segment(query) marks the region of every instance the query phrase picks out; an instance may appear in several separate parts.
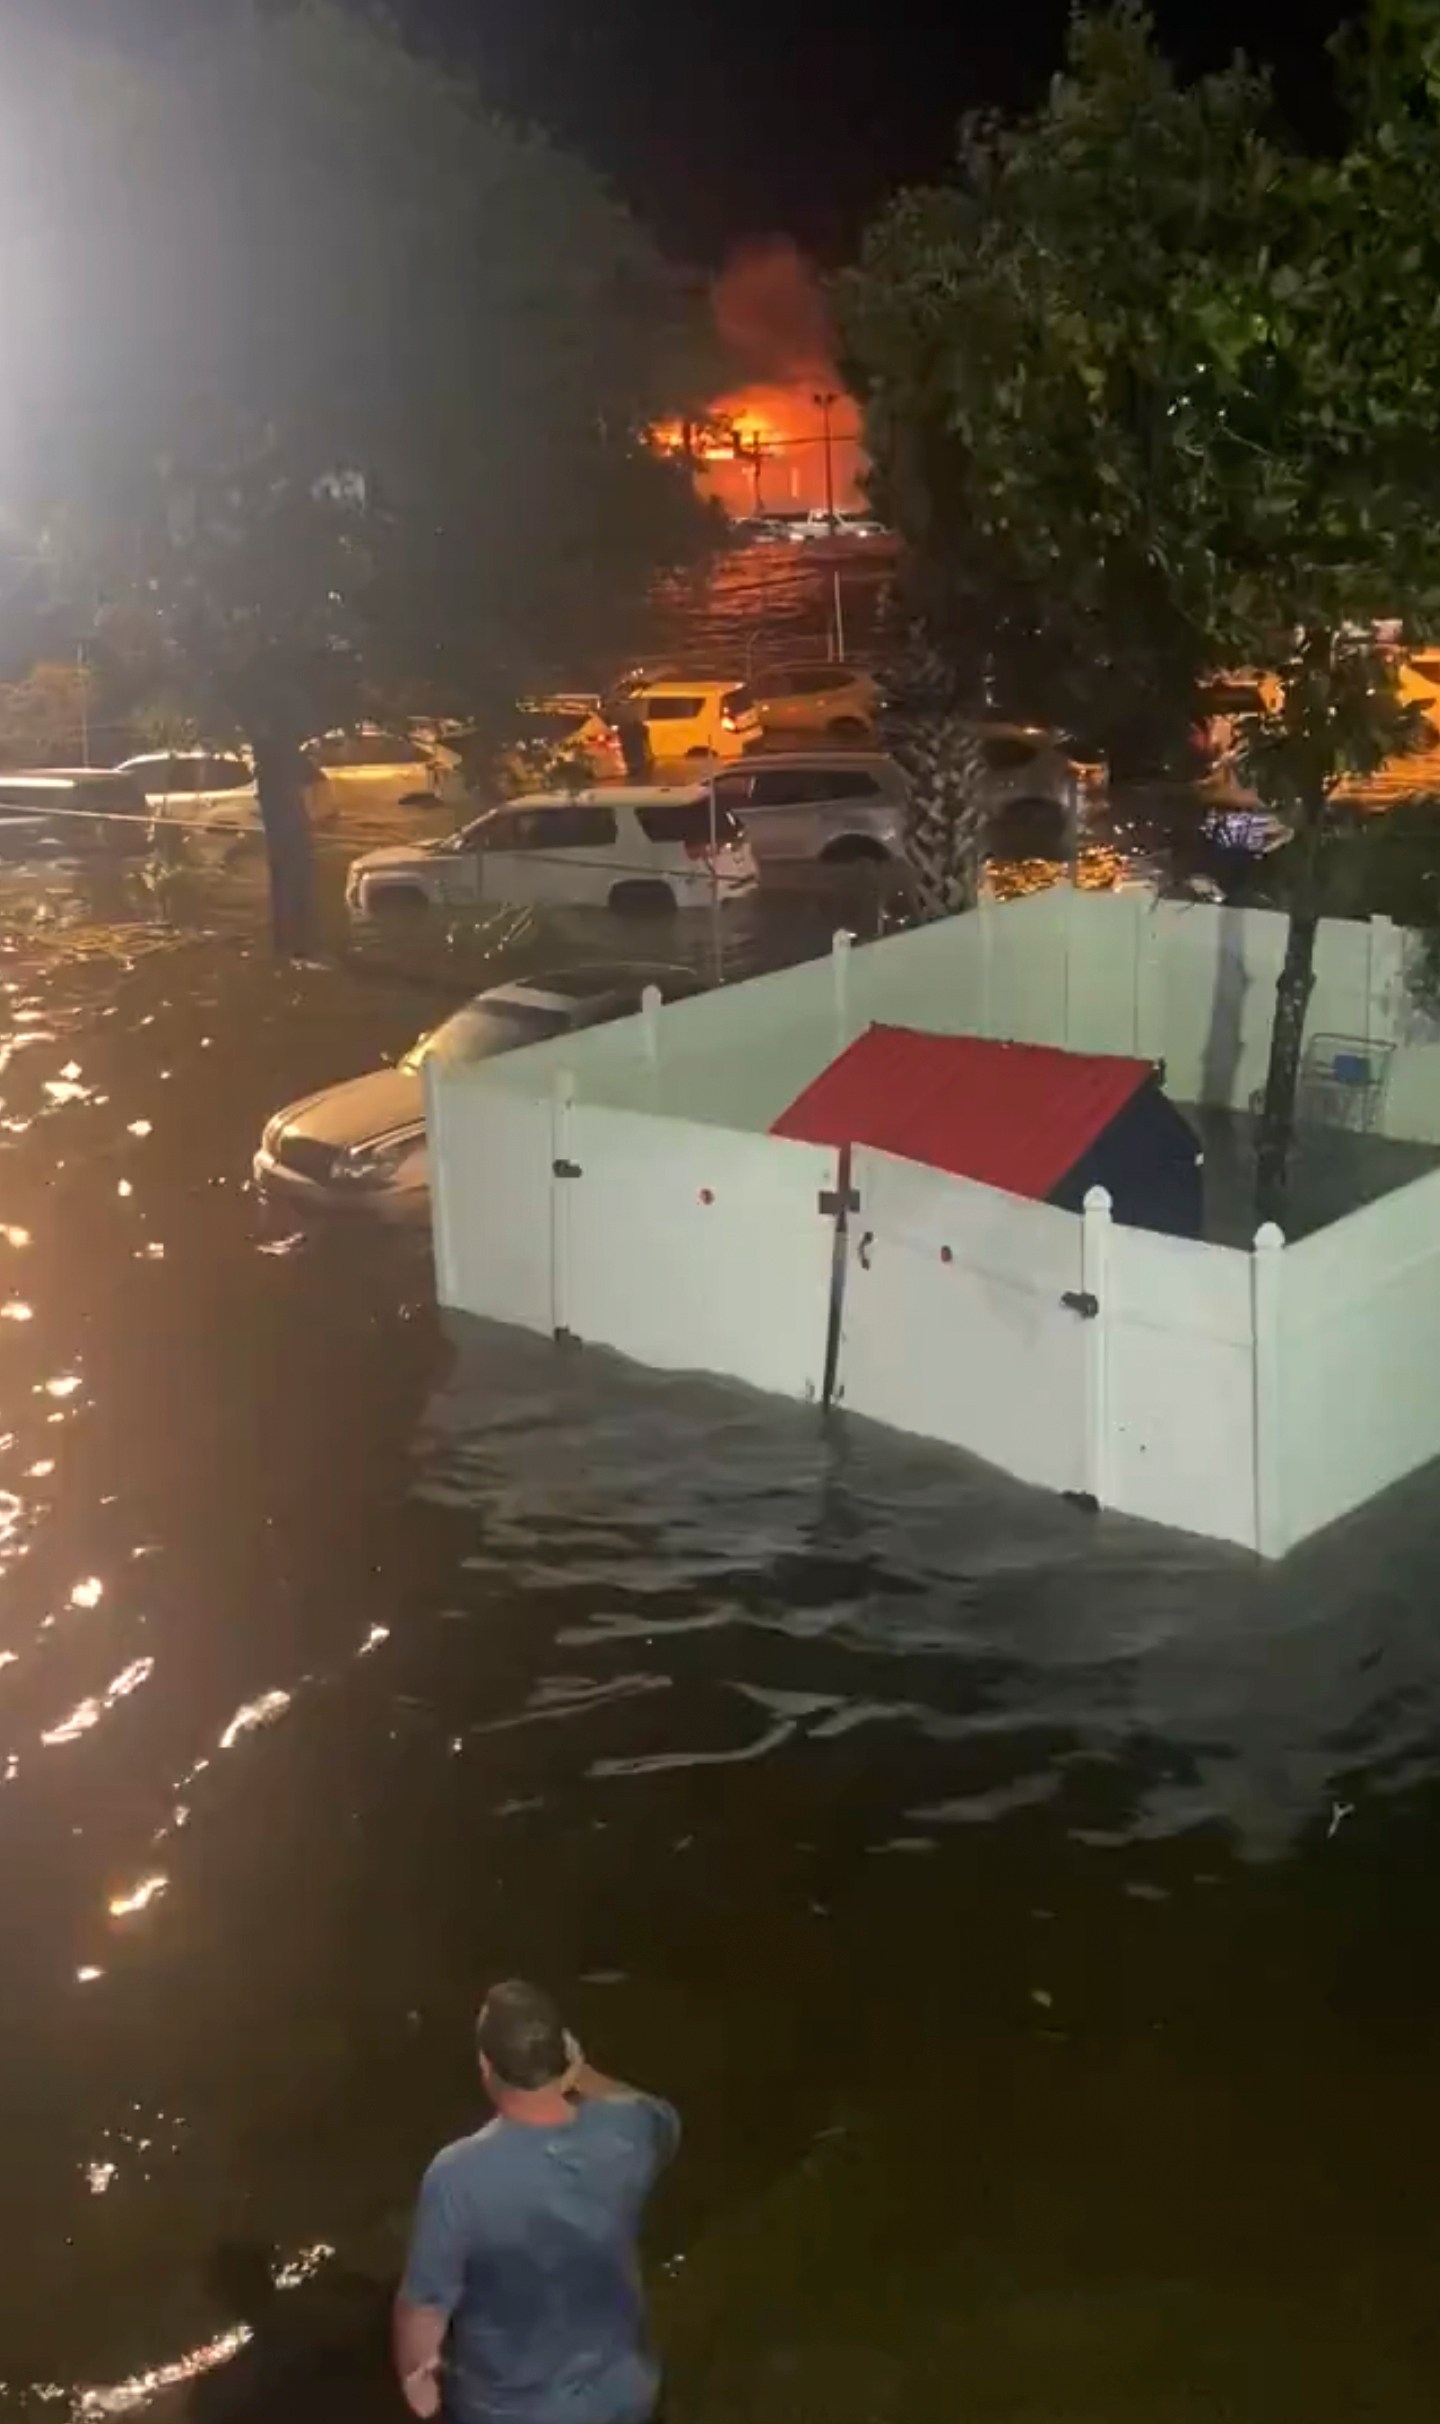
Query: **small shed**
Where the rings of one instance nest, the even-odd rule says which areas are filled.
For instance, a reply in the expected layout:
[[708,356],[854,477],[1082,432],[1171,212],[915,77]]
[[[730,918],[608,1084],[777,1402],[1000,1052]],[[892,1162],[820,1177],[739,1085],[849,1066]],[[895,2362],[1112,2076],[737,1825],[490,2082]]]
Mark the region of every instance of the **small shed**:
[[772,1134],[815,1144],[871,1147],[1029,1199],[1077,1212],[1092,1186],[1107,1189],[1117,1221],[1190,1239],[1203,1235],[1202,1153],[1195,1134],[1162,1090],[1159,1071],[1153,1062],[874,1024],[821,1072],[773,1123]]

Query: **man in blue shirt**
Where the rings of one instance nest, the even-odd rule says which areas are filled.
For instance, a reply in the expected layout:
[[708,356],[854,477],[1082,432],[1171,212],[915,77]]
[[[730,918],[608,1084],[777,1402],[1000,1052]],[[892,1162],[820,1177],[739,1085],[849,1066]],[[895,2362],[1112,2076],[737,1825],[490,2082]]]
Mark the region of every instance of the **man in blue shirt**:
[[497,2115],[484,2129],[443,2149],[426,2173],[395,2317],[395,2359],[406,2401],[421,2419],[443,2412],[451,2424],[648,2424],[658,2396],[658,2370],[648,2348],[636,2250],[645,2196],[679,2141],[679,2120],[670,2105],[594,2072],[563,2028],[554,2000],[537,1987],[511,1980],[490,1989],[477,2022],[478,2065]]

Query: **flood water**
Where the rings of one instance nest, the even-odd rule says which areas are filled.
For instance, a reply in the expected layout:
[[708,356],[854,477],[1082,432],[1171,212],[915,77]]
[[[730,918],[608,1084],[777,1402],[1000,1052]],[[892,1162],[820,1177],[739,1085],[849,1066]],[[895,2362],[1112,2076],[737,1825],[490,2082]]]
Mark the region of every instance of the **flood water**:
[[[0,2410],[122,2412],[144,2384],[195,2367],[166,2412],[351,2418],[392,2412],[373,2350],[417,2175],[436,2144],[479,2116],[468,2025],[487,1979],[519,1971],[552,1983],[595,2059],[676,2099],[688,2133],[650,2238],[676,2422],[1192,2424],[1431,2418],[1440,2374],[1436,2281],[1440,1501],[1431,1475],[1269,1573],[1214,1547],[1072,1510],[944,1452],[811,1411],[436,1316],[424,1239],[268,1224],[245,1184],[262,1120],[282,1101],[397,1050],[444,1010],[446,989],[369,964],[277,972],[262,948],[255,884],[228,874],[153,903],[55,881],[42,922],[17,878],[0,879],[0,2062]],[[240,2341],[243,2247],[269,2249],[288,2286],[230,2367],[199,2368]],[[597,944],[529,926],[479,938],[498,974]]]

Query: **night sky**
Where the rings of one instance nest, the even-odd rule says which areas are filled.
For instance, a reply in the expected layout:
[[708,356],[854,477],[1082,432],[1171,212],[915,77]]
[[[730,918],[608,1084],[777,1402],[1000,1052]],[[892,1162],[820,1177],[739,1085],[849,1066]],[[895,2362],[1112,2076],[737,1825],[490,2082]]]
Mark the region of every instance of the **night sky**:
[[[447,53],[477,70],[497,106],[540,120],[617,184],[673,256],[712,264],[744,238],[785,231],[827,263],[843,256],[872,208],[895,184],[943,170],[959,114],[970,106],[1021,106],[1038,99],[1061,54],[1067,0],[940,0],[927,12],[908,0],[392,0],[418,45]],[[1308,128],[1324,129],[1329,78],[1322,45],[1345,8],[1340,0],[1156,0],[1164,47],[1187,69],[1221,64],[1238,46],[1273,69],[1287,113]]]

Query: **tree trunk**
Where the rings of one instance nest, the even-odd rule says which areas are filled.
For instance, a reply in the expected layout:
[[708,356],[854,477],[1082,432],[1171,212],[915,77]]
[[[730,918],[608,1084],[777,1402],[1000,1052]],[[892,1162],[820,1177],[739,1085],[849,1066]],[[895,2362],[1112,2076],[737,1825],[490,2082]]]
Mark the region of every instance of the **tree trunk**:
[[1277,984],[1268,1068],[1261,1115],[1257,1156],[1257,1220],[1283,1225],[1295,1123],[1296,1102],[1303,1047],[1305,1019],[1314,981],[1314,958],[1319,922],[1317,870],[1318,819],[1311,819],[1307,829],[1297,836],[1294,848],[1304,853],[1299,896],[1289,920],[1285,958]]
[[273,738],[252,740],[257,787],[267,849],[273,942],[278,956],[293,959],[312,957],[318,946],[318,907],[313,848],[308,812],[305,762],[294,742]]

